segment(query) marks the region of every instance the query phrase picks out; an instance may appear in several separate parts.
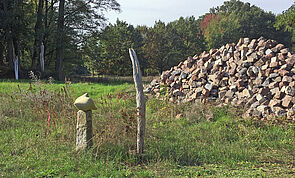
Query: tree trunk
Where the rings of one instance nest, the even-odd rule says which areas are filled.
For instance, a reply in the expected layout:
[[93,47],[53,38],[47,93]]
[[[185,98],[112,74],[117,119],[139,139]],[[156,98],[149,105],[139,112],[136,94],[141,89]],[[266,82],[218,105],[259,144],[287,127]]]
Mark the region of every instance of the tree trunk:
[[45,9],[44,20],[44,24],[45,30],[44,28],[44,33],[47,34],[48,26],[48,9],[49,11],[48,6],[48,0],[45,0]]
[[[48,9],[49,11],[48,6],[48,0],[45,0],[45,7],[44,22],[44,33],[43,37],[44,51],[44,58],[46,54],[47,45],[47,41],[49,33],[48,17]],[[44,65],[45,63],[45,58],[44,60]]]
[[140,68],[138,60],[135,52],[133,49],[129,49],[129,52],[132,63],[133,69],[133,76],[135,84],[136,90],[137,113],[137,154],[143,154],[144,143],[145,127],[146,120],[145,117],[145,113],[146,109],[145,104],[145,100],[143,90],[142,80]]
[[64,80],[63,71],[63,61],[64,53],[63,55],[64,49],[64,12],[65,0],[60,0],[59,6],[58,19],[57,34],[56,39],[57,37],[56,52],[56,63],[55,67],[57,75],[57,79],[61,81]]
[[0,41],[0,66],[3,66],[4,64],[4,46]]
[[13,60],[14,58],[13,49],[13,41],[10,34],[9,33],[8,31],[6,34],[7,50],[6,61],[8,62],[9,68],[12,72],[14,68]]
[[[5,34],[6,43],[7,47],[6,62],[8,62],[9,68],[12,72],[13,70],[13,47],[12,36],[10,30],[11,29],[9,25],[9,24],[6,23],[4,30]],[[3,6],[4,14],[5,18],[9,18],[8,5],[8,1],[6,0],[4,1],[3,2]]]
[[15,56],[19,56],[19,43],[17,38],[15,36],[13,39],[14,53]]
[[37,12],[37,18],[35,26],[35,36],[33,52],[31,67],[32,69],[36,69],[39,60],[38,59],[40,52],[40,48],[43,37],[42,21],[43,15],[43,7],[44,5],[43,0],[39,0],[39,2]]
[[91,59],[91,67],[92,73],[92,77],[94,77],[94,61],[95,60]]

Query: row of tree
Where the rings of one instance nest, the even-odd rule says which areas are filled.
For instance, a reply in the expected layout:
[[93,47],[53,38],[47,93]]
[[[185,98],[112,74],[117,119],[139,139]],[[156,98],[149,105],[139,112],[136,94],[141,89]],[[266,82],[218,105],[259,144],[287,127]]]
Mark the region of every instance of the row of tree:
[[44,45],[45,61],[44,60],[46,71],[42,76],[55,74],[55,77],[60,80],[63,80],[64,74],[80,65],[83,65],[83,61],[80,60],[82,55],[81,45],[86,34],[93,33],[104,26],[106,21],[104,13],[109,10],[120,10],[120,5],[114,0],[73,0],[69,1],[61,0],[0,0],[0,75],[7,77],[13,75],[14,61],[18,58],[20,59],[19,66],[21,74],[26,75],[28,70],[40,71],[40,53],[42,44]]
[[211,48],[217,48],[227,43],[237,42],[240,37],[258,38],[262,36],[266,38],[273,39],[292,47],[295,25],[295,4],[280,15],[276,16],[270,12],[266,12],[260,8],[237,0],[226,1],[223,5],[212,9],[207,13],[197,19],[193,16],[185,18],[181,17],[177,20],[166,24],[160,21],[155,22],[154,27],[140,26],[135,27],[123,21],[118,20],[115,24],[105,25],[104,11],[113,10],[119,10],[120,6],[115,0],[74,0],[70,1],[60,0],[1,0],[0,5],[0,75],[12,74],[14,57],[19,55],[20,61],[20,68],[24,74],[29,70],[40,71],[39,56],[42,42],[45,48],[45,70],[42,74],[43,76],[56,74],[56,78],[62,80],[64,73],[68,75],[89,73],[103,75],[130,75],[132,71],[128,51],[130,47],[136,50],[144,75],[155,75],[177,64],[189,56],[193,56]]
[[135,28],[133,26],[118,20],[115,25],[110,25],[106,28],[96,35],[96,39],[90,38],[97,42],[95,49],[97,50],[87,54],[88,61],[87,66],[94,73],[116,75],[131,75],[131,69],[127,51],[129,47],[135,48],[140,57],[141,62],[144,73],[148,75],[158,74],[183,60],[188,56],[192,56],[206,50],[213,48],[217,48],[227,43],[237,42],[241,37],[258,38],[262,36],[269,39],[273,39],[291,47],[292,39],[292,30],[287,31],[283,28],[279,28],[287,25],[284,17],[290,10],[277,17],[272,12],[266,12],[256,6],[251,6],[250,3],[245,3],[236,0],[226,1],[221,7],[211,8],[209,12],[197,19],[193,16],[185,18],[182,17],[175,21],[167,24],[160,21],[156,22],[153,27],[139,26]]
[[152,29],[145,26],[137,26],[136,28],[125,22],[117,20],[116,24],[111,24],[100,33],[90,36],[83,45],[86,53],[83,56],[87,67],[92,73],[112,75],[131,75],[132,71],[128,52],[128,48],[132,48],[136,51],[139,58],[143,73],[149,75],[153,75],[158,74],[176,64],[187,56],[197,53],[199,53],[206,49],[203,37],[201,33],[199,22],[193,17],[183,18],[181,17],[179,20],[166,24],[160,21],[156,22]]

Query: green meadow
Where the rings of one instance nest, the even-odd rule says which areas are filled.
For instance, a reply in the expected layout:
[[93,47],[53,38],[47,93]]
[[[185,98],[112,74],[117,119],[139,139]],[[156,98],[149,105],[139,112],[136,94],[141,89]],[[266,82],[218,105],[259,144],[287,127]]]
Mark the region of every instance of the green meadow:
[[[49,83],[45,81],[17,81],[1,80],[0,88],[0,177],[195,177],[199,176],[206,177],[295,177],[295,124],[279,117],[271,121],[260,121],[253,118],[247,119],[241,119],[242,111],[229,106],[218,108],[210,104],[190,103],[177,105],[151,97],[147,97],[146,130],[144,153],[141,158],[135,154],[136,144],[136,105],[134,84],[118,82],[106,83]],[[74,99],[86,92],[94,99],[98,109],[93,112],[93,147],[87,151],[78,153],[75,150],[76,116],[77,109],[73,105]],[[208,115],[214,116],[208,119]]]

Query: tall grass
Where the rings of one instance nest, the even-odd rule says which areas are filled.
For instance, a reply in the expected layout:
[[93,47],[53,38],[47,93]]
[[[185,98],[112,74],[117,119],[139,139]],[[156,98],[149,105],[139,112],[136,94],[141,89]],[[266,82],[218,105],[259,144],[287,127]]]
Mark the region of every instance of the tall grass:
[[[266,122],[251,120],[240,119],[240,111],[230,106],[219,108],[212,105],[195,104],[191,103],[174,105],[168,102],[151,98],[147,99],[147,124],[145,142],[145,153],[141,162],[134,152],[136,144],[136,110],[135,93],[130,84],[122,85],[98,84],[89,83],[81,84],[52,84],[36,80],[30,84],[6,82],[0,84],[0,176],[9,177],[21,176],[26,177],[58,176],[81,177],[118,177],[131,176],[139,177],[202,176],[267,176],[271,175],[284,176],[289,176],[294,173],[295,137],[295,123],[285,123],[278,125]],[[94,146],[87,153],[75,153],[76,114],[77,110],[73,105],[74,98],[89,90],[93,92],[89,95],[95,100],[98,109],[93,112],[93,138]],[[3,91],[8,85],[14,92]],[[48,124],[49,112],[50,119]]]

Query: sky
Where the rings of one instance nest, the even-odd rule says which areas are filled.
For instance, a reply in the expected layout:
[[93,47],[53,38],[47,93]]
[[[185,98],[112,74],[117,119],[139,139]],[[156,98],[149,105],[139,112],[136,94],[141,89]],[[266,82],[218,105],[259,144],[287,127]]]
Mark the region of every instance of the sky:
[[[115,23],[117,18],[135,26],[140,25],[146,25],[150,27],[153,26],[154,22],[159,20],[163,21],[167,23],[176,20],[180,17],[194,16],[197,18],[202,15],[208,12],[210,8],[223,5],[224,0],[116,0],[121,6],[121,13],[113,12],[108,12],[104,15],[108,18],[110,23]],[[270,11],[276,14],[282,13],[282,11],[287,10],[294,2],[294,0],[240,0],[244,2],[248,2],[252,5],[256,5],[266,11]]]

